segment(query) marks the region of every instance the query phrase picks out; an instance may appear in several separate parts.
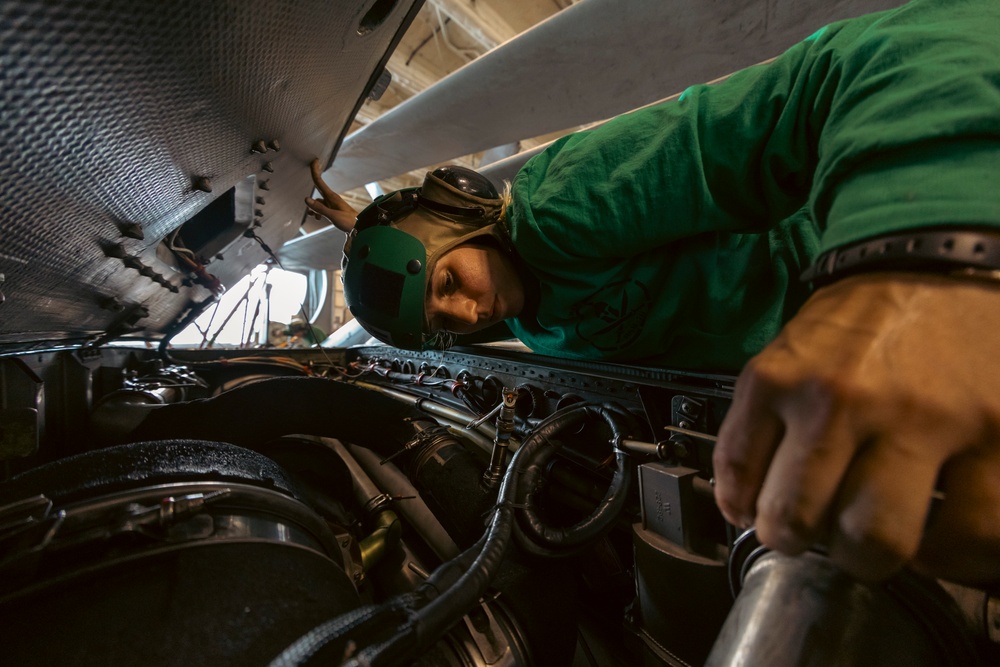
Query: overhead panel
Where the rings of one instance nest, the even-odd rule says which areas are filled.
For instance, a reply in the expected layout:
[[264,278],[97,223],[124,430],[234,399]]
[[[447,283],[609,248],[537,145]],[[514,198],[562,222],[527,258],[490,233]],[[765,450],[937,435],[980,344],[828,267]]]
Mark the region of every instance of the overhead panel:
[[192,305],[233,284],[272,251],[297,234],[312,187],[308,164],[314,156],[328,162],[391,52],[421,4],[421,0],[312,0],[223,2],[139,0],[9,0],[0,5],[0,181],[4,186],[0,225],[0,342],[80,341],[129,330],[148,335],[171,328]]

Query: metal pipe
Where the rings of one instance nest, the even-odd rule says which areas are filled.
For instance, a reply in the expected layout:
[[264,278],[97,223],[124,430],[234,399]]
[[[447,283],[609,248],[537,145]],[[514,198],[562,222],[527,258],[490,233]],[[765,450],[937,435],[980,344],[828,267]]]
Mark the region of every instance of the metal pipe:
[[706,667],[796,667],[800,665],[836,665],[844,667],[953,667],[978,664],[974,650],[962,637],[961,623],[953,619],[944,603],[951,602],[945,595],[935,596],[931,588],[914,583],[915,579],[898,578],[884,584],[866,584],[837,569],[826,556],[812,552],[793,557],[768,551],[745,563],[742,587],[706,663]]
[[[424,397],[419,397],[387,387],[357,380],[354,384],[358,386],[380,392],[393,398],[409,404],[436,417],[441,417],[453,422],[465,425],[474,415],[441,404]],[[495,429],[490,423],[486,422],[474,428],[490,440],[487,452],[491,448],[493,439],[495,435]]]
[[506,464],[506,456],[509,448],[510,436],[515,429],[514,416],[518,392],[515,388],[504,387],[502,391],[502,400],[496,420],[496,433],[493,444],[489,466],[484,473],[482,480],[483,485],[489,489],[496,488],[502,480]]
[[395,498],[406,498],[395,505],[397,510],[442,561],[452,559],[460,553],[458,546],[427,506],[407,477],[392,462],[382,463],[378,455],[367,448],[348,444],[348,450],[357,462],[376,482],[389,495]]
[[363,571],[368,572],[390,550],[399,544],[401,537],[401,526],[396,514],[391,508],[392,498],[386,494],[376,485],[357,461],[340,441],[332,438],[320,437],[319,441],[338,455],[350,472],[356,500],[371,516],[374,527],[371,532],[360,541],[361,565]]

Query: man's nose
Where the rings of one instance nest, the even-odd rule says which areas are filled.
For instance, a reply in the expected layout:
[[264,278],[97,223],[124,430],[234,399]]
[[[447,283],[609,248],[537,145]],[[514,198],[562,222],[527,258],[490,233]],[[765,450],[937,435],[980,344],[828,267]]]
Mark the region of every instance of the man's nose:
[[459,322],[473,325],[478,322],[477,305],[476,300],[457,294],[447,300],[445,312],[451,318]]

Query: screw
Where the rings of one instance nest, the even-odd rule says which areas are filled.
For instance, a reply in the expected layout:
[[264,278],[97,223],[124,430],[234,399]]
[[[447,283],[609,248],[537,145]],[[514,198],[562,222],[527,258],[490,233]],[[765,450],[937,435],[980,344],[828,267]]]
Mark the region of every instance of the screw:
[[693,404],[689,401],[682,401],[680,406],[680,410],[684,412],[689,413],[693,412]]
[[193,189],[208,193],[212,192],[213,187],[212,182],[209,178],[202,176],[198,176],[193,179]]
[[680,428],[687,429],[691,429],[692,425],[689,421],[685,420],[681,420],[678,424],[679,429]]

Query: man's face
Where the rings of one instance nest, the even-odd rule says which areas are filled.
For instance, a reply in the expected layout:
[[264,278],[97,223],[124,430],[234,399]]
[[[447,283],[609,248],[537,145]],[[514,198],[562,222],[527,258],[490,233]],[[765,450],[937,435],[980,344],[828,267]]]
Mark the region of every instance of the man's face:
[[471,333],[520,314],[524,304],[524,287],[509,256],[497,248],[483,245],[463,244],[445,253],[436,263],[429,277],[425,308],[432,332],[444,330],[460,334]]

